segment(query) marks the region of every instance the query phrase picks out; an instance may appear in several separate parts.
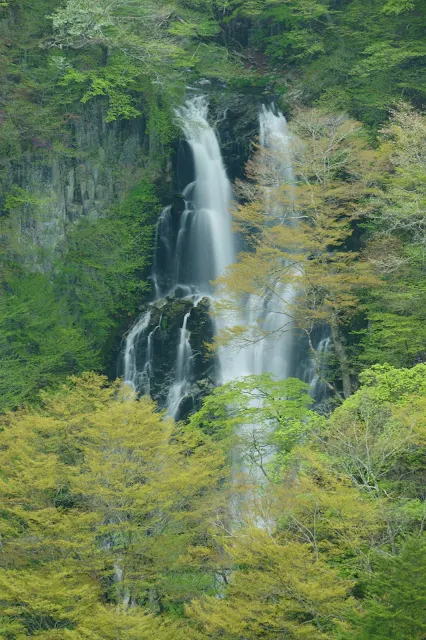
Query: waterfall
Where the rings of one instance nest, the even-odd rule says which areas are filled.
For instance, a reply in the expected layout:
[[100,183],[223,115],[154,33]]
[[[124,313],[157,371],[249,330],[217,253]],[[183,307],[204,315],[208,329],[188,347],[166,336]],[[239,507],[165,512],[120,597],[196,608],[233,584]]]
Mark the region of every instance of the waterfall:
[[151,316],[151,312],[147,310],[136,323],[129,332],[126,337],[123,359],[124,363],[124,381],[132,387],[135,391],[140,389],[138,381],[139,375],[136,356],[138,343],[144,336],[150,321]]
[[190,185],[189,194],[192,207],[190,224],[184,219],[185,232],[188,237],[186,259],[191,265],[191,274],[192,284],[197,285],[201,291],[212,292],[209,283],[224,273],[225,269],[235,260],[235,254],[230,205],[232,195],[231,186],[224,167],[219,141],[213,129],[207,121],[208,107],[206,99],[202,96],[195,96],[176,112],[188,143],[192,151],[195,171],[195,182]]
[[[327,393],[326,384],[320,379],[327,366],[327,358],[331,343],[328,331],[324,327],[312,337],[315,353],[307,358],[303,341],[296,339],[292,318],[292,306],[297,296],[297,291],[294,285],[277,282],[272,292],[262,299],[257,296],[251,296],[248,304],[249,310],[248,325],[258,325],[265,334],[265,338],[256,344],[251,350],[251,369],[253,373],[272,373],[278,380],[297,375],[308,383],[311,396],[318,401],[323,399]],[[268,155],[268,176],[270,183],[264,187],[266,222],[294,225],[298,223],[291,209],[291,199],[285,207],[274,194],[274,188],[279,190],[284,185],[294,185],[294,175],[291,154],[291,137],[284,114],[274,108],[263,105],[259,117],[260,143]],[[297,366],[298,357],[302,359],[301,365]]]
[[272,105],[270,108],[263,105],[259,117],[259,125],[260,133],[259,138],[261,146],[266,149],[271,149],[273,153],[273,161],[275,165],[275,169],[280,181],[290,184],[294,184],[294,176],[290,148],[291,137],[288,130],[288,125],[286,119],[283,114]]
[[327,327],[323,327],[314,341],[313,340],[315,354],[311,353],[309,359],[304,364],[303,361],[299,371],[299,377],[309,384],[309,392],[313,399],[318,403],[327,398],[328,389],[324,379],[327,370],[329,355],[331,347],[331,338]]
[[[208,105],[204,96],[195,96],[185,102],[176,114],[192,156],[194,171],[193,180],[182,190],[183,209],[178,214],[169,206],[164,209],[157,222],[152,278],[156,298],[127,335],[123,355],[124,379],[138,392],[149,393],[155,364],[154,341],[162,329],[162,314],[158,321],[159,311],[178,300],[184,302],[180,330],[176,329],[176,346],[174,361],[169,363],[168,391],[165,400],[169,415],[176,418],[183,399],[190,394],[196,379],[191,333],[188,329],[192,309],[205,297],[214,305],[220,295],[211,284],[236,260],[236,246],[230,210],[232,191],[226,172],[217,135],[208,121]],[[217,353],[215,383],[222,383],[251,374],[271,373],[279,380],[295,374],[295,344],[292,323],[292,307],[296,294],[294,287],[278,281],[273,289],[263,296],[250,296],[245,306],[238,314],[220,311],[214,315],[213,325],[216,333],[233,325],[245,323],[259,328],[265,335],[263,339],[236,352],[232,347],[221,347]],[[284,206],[277,194],[284,184],[294,184],[290,145],[291,140],[285,116],[273,107],[262,106],[259,116],[260,143],[268,157],[268,181],[263,187],[264,196],[265,224],[293,224],[291,205]],[[304,369],[313,390],[319,385],[312,362]]]
[[[194,96],[175,112],[193,157],[195,179],[183,189],[184,208],[177,221],[173,218],[171,206],[166,207],[160,216],[156,226],[154,259],[152,275],[155,297],[152,307],[172,299],[189,300],[195,308],[203,297],[208,297],[214,305],[215,293],[211,284],[236,258],[230,210],[232,190],[224,165],[217,135],[208,121],[208,105],[204,96]],[[153,356],[152,341],[155,330],[148,330],[152,314],[149,309],[127,334],[123,357],[124,378],[136,391],[149,393]],[[191,335],[187,326],[190,319],[190,312],[186,312],[179,334],[175,363],[170,362],[170,369],[174,365],[175,374],[166,400],[169,416],[178,417],[181,402],[189,392],[194,381]],[[220,369],[229,369],[226,359],[226,350],[219,350]],[[224,326],[227,321],[223,316],[215,318],[216,328]],[[217,381],[222,381],[226,378],[218,372]],[[138,348],[141,355],[138,362]]]
[[167,403],[169,414],[173,417],[177,415],[180,403],[189,390],[190,386],[192,357],[192,350],[190,342],[190,334],[187,328],[188,321],[190,316],[190,312],[185,315],[183,325],[180,331],[180,338],[177,351],[176,370],[175,382],[170,389]]
[[[273,290],[263,297],[256,295],[251,295],[247,303],[248,313],[246,320],[248,325],[258,327],[265,337],[250,347],[248,355],[250,372],[256,374],[271,373],[278,379],[285,379],[293,374],[294,367],[292,362],[294,343],[291,309],[296,293],[294,285],[286,285],[278,281]],[[293,223],[280,200],[280,193],[275,193],[285,184],[293,185],[294,177],[291,159],[290,144],[291,139],[286,119],[282,113],[274,108],[263,105],[259,115],[260,144],[268,155],[269,180],[272,184],[263,185],[265,216],[265,224],[276,224],[278,220],[288,224]]]

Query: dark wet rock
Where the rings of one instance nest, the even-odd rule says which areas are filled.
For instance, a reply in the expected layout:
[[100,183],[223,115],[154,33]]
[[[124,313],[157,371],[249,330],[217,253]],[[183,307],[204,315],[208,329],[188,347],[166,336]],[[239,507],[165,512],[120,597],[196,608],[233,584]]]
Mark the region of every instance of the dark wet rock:
[[195,305],[193,299],[168,297],[153,303],[146,308],[150,310],[150,321],[146,329],[137,342],[137,350],[136,354],[138,371],[143,371],[149,359],[148,383],[139,387],[138,392],[149,392],[154,400],[162,407],[166,407],[169,391],[176,379],[177,352],[185,316],[189,313],[187,328],[190,334],[190,343],[193,354],[190,393],[183,400],[179,412],[179,419],[185,417],[200,406],[202,397],[214,386],[215,360],[208,348],[208,344],[212,342],[214,333],[212,320],[210,314],[210,302],[208,298],[204,298]]

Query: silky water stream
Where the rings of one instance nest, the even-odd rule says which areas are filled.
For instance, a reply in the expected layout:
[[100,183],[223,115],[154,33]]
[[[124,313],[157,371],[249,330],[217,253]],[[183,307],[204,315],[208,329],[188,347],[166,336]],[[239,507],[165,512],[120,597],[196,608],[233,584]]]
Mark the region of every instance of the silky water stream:
[[[175,113],[192,156],[193,172],[192,179],[182,192],[183,208],[179,215],[169,206],[164,209],[157,222],[155,254],[152,275],[156,298],[127,334],[123,351],[122,366],[124,380],[137,392],[143,394],[149,393],[156,366],[155,340],[164,323],[163,313],[176,299],[183,304],[180,328],[176,332],[176,344],[172,348],[169,366],[171,374],[163,401],[171,417],[180,418],[183,400],[189,396],[197,376],[196,357],[191,329],[192,319],[202,300],[213,307],[218,294],[210,284],[236,260],[237,241],[232,229],[231,207],[232,189],[225,167],[218,138],[208,119],[208,104],[205,97],[197,95],[189,100]],[[272,292],[264,296],[251,296],[238,318],[220,312],[212,315],[212,334],[229,326],[243,323],[259,327],[266,337],[237,351],[224,347],[219,348],[214,366],[213,384],[219,384],[251,374],[271,373],[279,380],[298,374],[309,383],[313,394],[320,383],[312,359],[299,357],[297,340],[292,325],[291,308],[296,292],[292,285],[284,285],[278,282]],[[289,131],[283,114],[271,106],[262,106],[259,115],[259,140],[261,147],[272,151],[277,179],[290,185],[293,181]],[[272,221],[287,215],[272,191],[265,188],[265,211]],[[318,346],[322,353],[328,348],[329,341],[323,337]]]

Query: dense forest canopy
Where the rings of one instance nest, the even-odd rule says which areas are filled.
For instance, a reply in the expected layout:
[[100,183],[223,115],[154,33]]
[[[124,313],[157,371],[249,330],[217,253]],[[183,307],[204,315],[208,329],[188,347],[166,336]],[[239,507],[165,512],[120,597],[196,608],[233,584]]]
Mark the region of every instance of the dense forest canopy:
[[[425,446],[426,342],[426,1],[420,0],[6,0],[0,4],[0,640],[84,640],[287,640],[423,640],[426,636]],[[298,294],[282,301],[283,322],[274,333],[294,332],[310,356],[322,398],[315,398],[309,383],[293,376],[281,381],[267,373],[237,378],[221,386],[205,383],[200,400],[177,423],[152,401],[115,380],[123,338],[154,295],[153,277],[159,217],[164,206],[182,207],[179,160],[183,154],[177,112],[189,90],[207,93],[234,191],[233,217],[242,252],[215,284],[222,293],[219,311],[235,313],[250,299],[262,300],[277,284]],[[266,103],[283,112],[288,120],[291,173],[282,170],[283,159],[273,147],[262,144],[256,127],[258,110]],[[201,327],[197,358],[204,347],[210,358],[226,346],[239,351],[268,337],[262,325],[235,323],[219,330],[215,344],[204,345],[208,331]],[[173,301],[169,315],[158,310],[155,331],[174,331]],[[315,340],[325,327],[329,348],[319,353]]]

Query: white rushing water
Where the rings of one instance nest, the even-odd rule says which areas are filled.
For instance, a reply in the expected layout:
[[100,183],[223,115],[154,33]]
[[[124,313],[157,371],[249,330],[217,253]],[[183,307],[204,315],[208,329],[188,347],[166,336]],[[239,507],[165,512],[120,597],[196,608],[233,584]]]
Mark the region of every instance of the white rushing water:
[[191,274],[192,284],[197,284],[201,291],[210,292],[210,282],[223,274],[225,270],[235,259],[235,251],[230,206],[232,195],[231,186],[224,165],[218,139],[213,128],[208,122],[208,105],[204,96],[197,96],[188,101],[177,113],[187,140],[193,155],[195,174],[195,181],[191,186],[191,202],[193,209],[193,215],[189,227],[186,259],[191,262]]
[[331,345],[331,339],[328,330],[324,329],[315,349],[315,356],[313,353],[302,373],[302,377],[309,385],[310,395],[318,401],[322,400],[327,395],[327,387],[324,378],[327,369],[328,361],[328,357]]
[[[292,317],[292,305],[296,292],[294,287],[277,281],[272,291],[263,296],[251,295],[247,304],[248,310],[247,323],[258,327],[265,337],[255,342],[249,349],[248,359],[250,372],[256,374],[271,373],[278,379],[285,379],[292,374],[292,355],[294,339]],[[293,224],[290,211],[281,203],[280,190],[284,184],[290,185],[294,184],[290,145],[291,140],[286,119],[282,113],[274,108],[263,106],[259,115],[260,143],[267,155],[269,182],[274,183],[263,186],[264,198],[265,224],[276,224],[280,223]]]
[[139,390],[139,381],[140,373],[137,366],[137,353],[138,343],[141,337],[143,337],[149,324],[151,316],[151,312],[149,311],[142,315],[126,336],[123,359],[124,367],[124,381],[135,390]]
[[187,328],[190,313],[187,313],[184,318],[183,326],[180,331],[180,337],[177,351],[176,370],[175,382],[170,389],[167,402],[169,415],[174,416],[177,414],[181,401],[187,394],[190,388],[191,372],[191,367],[193,355],[190,340],[190,334]]
[[[232,190],[224,165],[218,139],[214,130],[208,121],[208,104],[203,96],[195,96],[187,101],[176,113],[193,157],[195,179],[183,191],[185,206],[180,216],[178,229],[174,229],[171,207],[166,207],[159,218],[156,228],[156,245],[152,277],[157,302],[169,295],[190,299],[195,307],[203,296],[209,297],[214,303],[215,293],[211,283],[235,260],[235,248],[230,209]],[[124,353],[124,378],[135,390],[149,392],[149,380],[152,373],[152,338],[155,331],[148,332],[150,316],[149,310],[136,324],[127,335]],[[183,398],[189,393],[193,380],[192,362],[193,358],[188,327],[190,312],[185,314],[177,346],[175,366],[175,378],[169,389],[167,405],[169,415],[176,417]],[[144,345],[145,361],[138,369],[137,354],[140,343]],[[215,318],[217,325],[226,323],[224,319]],[[225,350],[221,350],[220,361],[225,357]],[[230,361],[235,365],[235,357]],[[218,380],[223,379],[219,373]]]
[[[193,158],[194,178],[183,191],[184,207],[180,216],[173,218],[171,207],[166,207],[159,218],[156,229],[156,245],[152,277],[157,303],[169,296],[190,300],[195,307],[202,297],[209,297],[213,306],[219,294],[212,285],[212,281],[223,274],[236,258],[236,246],[230,210],[232,195],[231,185],[226,172],[217,135],[208,121],[208,104],[203,96],[195,96],[188,100],[176,113]],[[233,347],[223,347],[218,350],[217,382],[222,383],[251,374],[271,373],[278,379],[284,379],[294,374],[294,335],[291,312],[296,293],[293,287],[278,281],[273,289],[263,295],[251,296],[238,317],[221,311],[213,316],[216,332],[231,326],[244,323],[257,326],[266,337],[236,352]],[[285,116],[273,107],[262,106],[259,116],[260,143],[267,155],[270,181],[264,186],[265,224],[292,224],[291,203],[283,204],[279,195],[280,189],[284,184],[292,185],[294,181],[291,158],[291,140]],[[154,328],[149,325],[151,314],[149,309],[139,320],[127,335],[123,358],[125,380],[138,392],[149,393],[154,361],[153,340],[160,325]],[[192,313],[186,311],[175,347],[175,362],[169,364],[175,373],[168,392],[167,405],[169,415],[177,417],[182,400],[188,395],[194,382],[193,353],[188,325]],[[313,390],[318,384],[312,363],[306,374]],[[137,352],[142,344],[143,362],[137,363]],[[319,348],[326,349],[328,343],[324,342]]]

